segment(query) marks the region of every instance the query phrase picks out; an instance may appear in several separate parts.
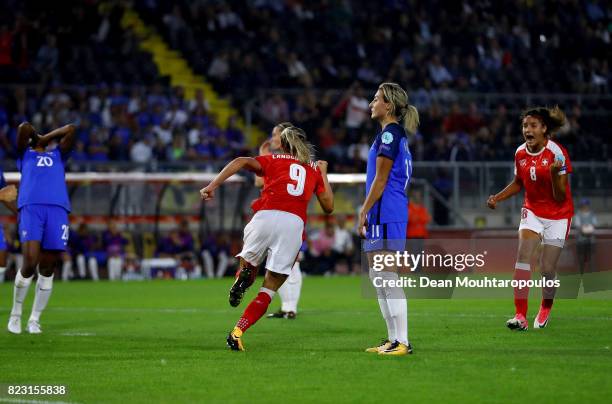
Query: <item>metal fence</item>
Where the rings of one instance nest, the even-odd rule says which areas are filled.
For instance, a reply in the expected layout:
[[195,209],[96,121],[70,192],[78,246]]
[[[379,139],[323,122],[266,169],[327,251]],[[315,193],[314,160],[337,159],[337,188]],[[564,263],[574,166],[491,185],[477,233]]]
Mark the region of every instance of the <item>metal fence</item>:
[[[249,213],[251,201],[259,196],[259,190],[254,187],[252,177],[245,176],[243,181],[225,185],[214,203],[201,206],[198,191],[202,185],[191,181],[182,181],[178,177],[170,181],[92,182],[71,183],[69,187],[74,215],[122,216],[200,216],[205,222],[205,226],[220,230],[240,229]],[[522,202],[522,197],[516,197],[504,202],[496,211],[489,211],[485,205],[488,195],[501,191],[513,178],[513,164],[509,162],[415,162],[411,189],[421,189],[425,205],[431,213],[440,212],[447,215],[447,221],[436,225],[455,227],[477,227],[476,218],[487,218],[486,226],[505,227],[514,227]],[[598,213],[612,212],[612,162],[574,162],[571,183],[574,199],[589,198],[594,211]],[[336,213],[354,216],[365,198],[364,176],[347,175],[333,184],[336,198]],[[84,171],[96,171],[145,172],[154,170],[158,172],[203,172],[197,166],[186,164],[159,164],[154,167],[130,164],[88,163],[80,168]],[[313,202],[309,213],[315,217],[323,214]],[[220,167],[206,167],[213,173]]]

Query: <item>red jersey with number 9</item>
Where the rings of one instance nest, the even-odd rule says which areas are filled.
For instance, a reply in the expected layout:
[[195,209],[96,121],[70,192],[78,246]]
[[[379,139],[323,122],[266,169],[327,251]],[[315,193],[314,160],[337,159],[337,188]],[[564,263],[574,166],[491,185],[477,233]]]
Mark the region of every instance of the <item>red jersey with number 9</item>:
[[518,147],[515,154],[515,175],[521,182],[525,191],[525,197],[523,207],[530,210],[538,217],[554,220],[572,218],[574,211],[573,202],[569,184],[566,188],[566,198],[561,202],[554,201],[550,166],[555,161],[555,157],[562,155],[566,161],[557,175],[565,175],[572,172],[572,166],[566,150],[560,144],[548,139],[546,145],[537,153],[529,152],[525,143]]
[[305,225],[307,220],[307,208],[313,194],[320,195],[325,189],[323,179],[320,171],[314,162],[308,164],[304,164],[294,157],[287,154],[274,154],[255,157],[262,167],[261,175],[264,181],[264,186],[260,197],[251,204],[254,213],[260,210],[279,210],[295,214],[301,218]]

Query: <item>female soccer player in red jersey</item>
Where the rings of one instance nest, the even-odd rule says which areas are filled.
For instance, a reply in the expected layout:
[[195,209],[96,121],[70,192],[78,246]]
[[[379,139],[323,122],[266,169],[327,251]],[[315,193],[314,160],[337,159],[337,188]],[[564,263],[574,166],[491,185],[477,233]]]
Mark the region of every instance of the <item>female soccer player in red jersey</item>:
[[[531,278],[531,258],[539,244],[542,243],[541,270],[543,278],[547,284],[543,288],[543,297],[539,311],[534,321],[534,328],[544,328],[547,324],[556,288],[552,285],[556,277],[555,269],[565,241],[569,232],[574,209],[568,176],[572,171],[571,163],[566,150],[550,138],[566,121],[565,115],[558,107],[550,108],[540,108],[527,109],[522,115],[522,131],[525,142],[516,149],[515,157],[514,180],[498,194],[489,196],[487,202],[488,208],[495,209],[498,202],[505,200],[518,193],[524,188],[525,194],[519,229],[519,243],[514,275],[514,279],[527,280]],[[527,313],[528,288],[514,288],[514,296],[516,315],[505,324],[511,329],[528,330]]]
[[[281,308],[276,312],[269,314],[267,318],[282,318],[295,319],[297,314],[297,308],[302,286],[302,275],[299,260],[295,262],[288,278],[278,290],[278,295],[281,301]],[[271,137],[262,144],[259,149],[259,156],[282,153],[280,142],[280,136],[283,130],[294,125],[289,122],[282,122],[273,127]],[[255,186],[259,188],[264,188],[264,178],[257,176],[255,178]],[[256,205],[252,208],[256,211]]]
[[264,187],[253,217],[244,230],[244,245],[241,252],[237,255],[240,259],[240,271],[229,293],[230,306],[238,306],[247,288],[253,283],[256,269],[267,254],[265,279],[259,293],[248,306],[234,328],[227,337],[227,343],[232,350],[244,350],[241,338],[243,333],[264,315],[274,294],[287,278],[295,261],[302,243],[302,235],[307,216],[307,206],[314,193],[326,214],[333,212],[333,193],[327,179],[327,163],[323,161],[312,162],[312,147],[307,141],[303,131],[295,127],[288,127],[281,132],[281,148],[285,154],[272,154],[253,158],[239,157],[228,164],[211,183],[200,191],[202,199],[207,201],[213,198],[215,190],[226,180],[241,169],[249,170],[264,178]]

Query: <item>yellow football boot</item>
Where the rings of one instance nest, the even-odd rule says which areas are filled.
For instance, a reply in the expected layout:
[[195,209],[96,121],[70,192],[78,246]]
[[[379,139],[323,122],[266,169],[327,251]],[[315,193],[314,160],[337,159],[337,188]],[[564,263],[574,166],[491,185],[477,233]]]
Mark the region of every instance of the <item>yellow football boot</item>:
[[241,329],[237,327],[235,327],[229,334],[227,338],[227,343],[231,350],[238,351],[245,351],[245,349],[242,343],[241,338],[243,333]]
[[379,355],[385,355],[400,356],[412,354],[413,350],[411,344],[406,345],[397,341],[395,341],[386,349],[379,351]]
[[390,347],[392,343],[387,339],[383,339],[381,343],[378,346],[372,347],[366,349],[365,352],[372,353],[378,353]]

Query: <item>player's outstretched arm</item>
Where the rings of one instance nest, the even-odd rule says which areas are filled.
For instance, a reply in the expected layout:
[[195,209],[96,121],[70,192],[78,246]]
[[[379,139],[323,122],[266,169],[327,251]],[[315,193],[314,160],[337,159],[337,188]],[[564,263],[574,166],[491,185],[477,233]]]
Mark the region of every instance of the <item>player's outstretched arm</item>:
[[321,207],[325,213],[330,214],[334,211],[334,199],[333,192],[328,180],[327,175],[327,170],[328,162],[321,160],[317,161],[317,166],[321,172],[322,177],[324,185],[324,192],[317,195],[317,198]]
[[519,179],[515,176],[512,182],[506,186],[503,190],[498,193],[494,195],[490,195],[487,201],[487,206],[491,209],[495,209],[497,203],[509,198],[520,192],[522,185]]
[[386,186],[389,175],[393,165],[393,160],[388,158],[379,156],[376,160],[376,174],[369,192],[362,206],[361,211],[359,216],[358,231],[361,236],[365,238],[365,230],[367,214],[372,207],[381,197]]
[[248,157],[238,157],[226,165],[218,175],[213,179],[209,185],[202,189],[200,191],[201,198],[206,201],[207,200],[213,199],[215,190],[229,178],[240,170],[245,169],[253,172],[256,174],[263,175],[261,164],[256,159]]

